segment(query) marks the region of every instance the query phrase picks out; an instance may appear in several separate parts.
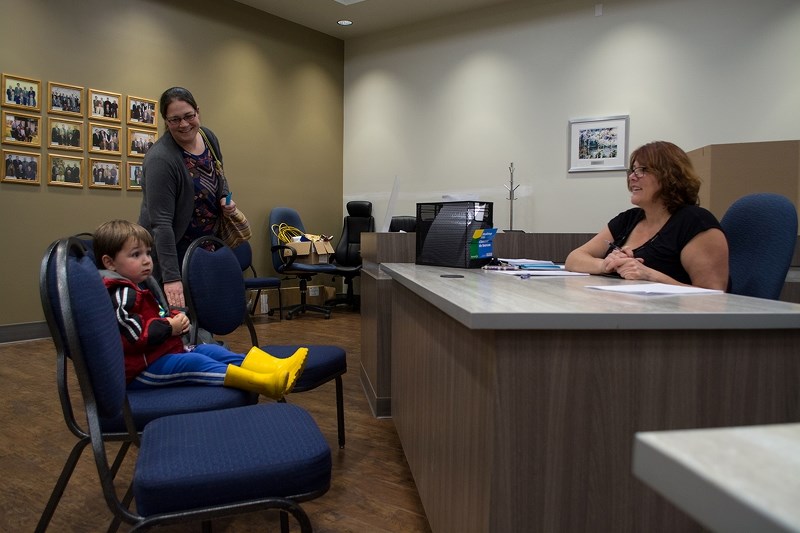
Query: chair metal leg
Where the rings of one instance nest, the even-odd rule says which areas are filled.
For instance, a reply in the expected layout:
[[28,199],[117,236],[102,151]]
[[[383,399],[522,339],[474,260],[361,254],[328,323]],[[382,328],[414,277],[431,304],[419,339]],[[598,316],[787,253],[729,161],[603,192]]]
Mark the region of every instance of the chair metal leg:
[[338,440],[340,449],[345,448],[345,435],[344,416],[343,393],[343,383],[341,375],[335,378],[336,388],[337,418]]
[[41,533],[45,532],[60,500],[71,476],[84,449],[90,443],[90,439],[87,437],[78,441],[71,451],[53,490],[45,508],[35,529],[36,533]]
[[307,311],[313,311],[323,313],[326,319],[329,319],[331,315],[331,309],[327,307],[314,305],[306,303],[307,280],[301,278],[299,286],[300,294],[300,304],[299,304],[288,311],[287,316],[287,320],[291,320],[296,314],[301,314]]

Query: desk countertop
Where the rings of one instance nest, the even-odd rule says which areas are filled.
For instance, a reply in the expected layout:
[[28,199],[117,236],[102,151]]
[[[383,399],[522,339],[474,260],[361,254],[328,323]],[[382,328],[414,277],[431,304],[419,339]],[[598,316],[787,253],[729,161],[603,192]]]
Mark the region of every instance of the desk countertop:
[[638,433],[635,440],[634,459],[634,472],[637,476],[704,525],[715,531],[767,532],[778,531],[800,531],[800,424],[777,425]]
[[[633,330],[652,329],[663,330],[704,329],[800,329],[800,305],[791,303],[726,294],[662,295],[644,295],[613,293],[585,288],[591,285],[637,283],[614,278],[598,276],[533,277],[526,279],[478,269],[458,269],[418,265],[411,263],[383,263],[380,268],[396,281],[471,329],[602,329]],[[464,276],[460,278],[444,278],[442,274],[454,274]]]

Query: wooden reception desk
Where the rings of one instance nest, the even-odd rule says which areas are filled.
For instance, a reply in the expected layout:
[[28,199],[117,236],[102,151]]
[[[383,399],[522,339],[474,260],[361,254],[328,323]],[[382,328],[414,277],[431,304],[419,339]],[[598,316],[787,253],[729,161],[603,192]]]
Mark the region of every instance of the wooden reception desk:
[[[800,305],[724,294],[680,296],[646,296],[617,294],[584,288],[588,285],[631,283],[606,277],[562,277],[521,279],[478,270],[451,269],[390,262],[379,270],[391,279],[391,412],[433,532],[698,531],[698,525],[631,474],[634,433],[644,431],[794,422],[800,418],[797,383],[800,378]],[[462,278],[442,278],[441,274],[460,274]]]

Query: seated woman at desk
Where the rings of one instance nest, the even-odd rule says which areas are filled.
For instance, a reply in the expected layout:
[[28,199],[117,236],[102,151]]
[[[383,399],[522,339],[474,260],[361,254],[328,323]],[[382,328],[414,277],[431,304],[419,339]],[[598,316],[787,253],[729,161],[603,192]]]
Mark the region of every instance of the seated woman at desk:
[[724,290],[728,288],[728,248],[727,241],[718,221],[712,213],[697,205],[700,181],[686,153],[674,144],[662,140],[641,146],[631,154],[627,184],[632,204],[639,206],[618,214],[592,239],[569,254],[565,264],[567,270],[597,274],[616,274],[625,279],[640,280]]

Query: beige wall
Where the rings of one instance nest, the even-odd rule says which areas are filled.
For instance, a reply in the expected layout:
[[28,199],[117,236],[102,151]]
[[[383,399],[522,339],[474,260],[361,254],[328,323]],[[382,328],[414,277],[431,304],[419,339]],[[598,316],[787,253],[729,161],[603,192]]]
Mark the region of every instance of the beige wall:
[[[345,43],[345,104],[344,199],[371,199],[378,225],[382,223],[395,175],[400,183],[396,214],[414,214],[416,202],[440,201],[442,194],[471,195],[495,203],[495,225],[508,228],[508,165],[514,161],[518,199],[514,205],[514,228],[534,232],[596,232],[614,215],[630,206],[623,171],[567,173],[567,131],[569,119],[629,114],[631,148],[656,139],[671,140],[687,150],[719,144],[800,139],[800,67],[800,3],[796,0],[557,0],[546,2],[514,0],[489,8]],[[596,16],[596,4],[603,4],[602,16]]]
[[[156,100],[165,88],[179,84],[192,90],[201,108],[201,121],[219,135],[233,195],[254,226],[253,246],[259,273],[269,273],[266,220],[271,207],[285,205],[299,208],[309,231],[339,235],[342,213],[343,42],[265,14],[231,0],[87,0],[75,3],[56,0],[0,1],[0,34],[5,44],[0,50],[0,69],[5,73],[42,80],[42,93],[46,93],[48,80]],[[94,229],[99,223],[115,217],[137,220],[141,192],[121,190],[73,189],[46,185],[47,148],[33,150],[42,154],[43,185],[36,187],[0,182],[0,215],[3,255],[0,267],[0,326],[43,321],[38,292],[38,265],[46,246],[58,237]],[[136,160],[124,156],[110,157],[124,163]],[[46,104],[40,114],[46,125]],[[20,148],[3,144],[4,149]]]

